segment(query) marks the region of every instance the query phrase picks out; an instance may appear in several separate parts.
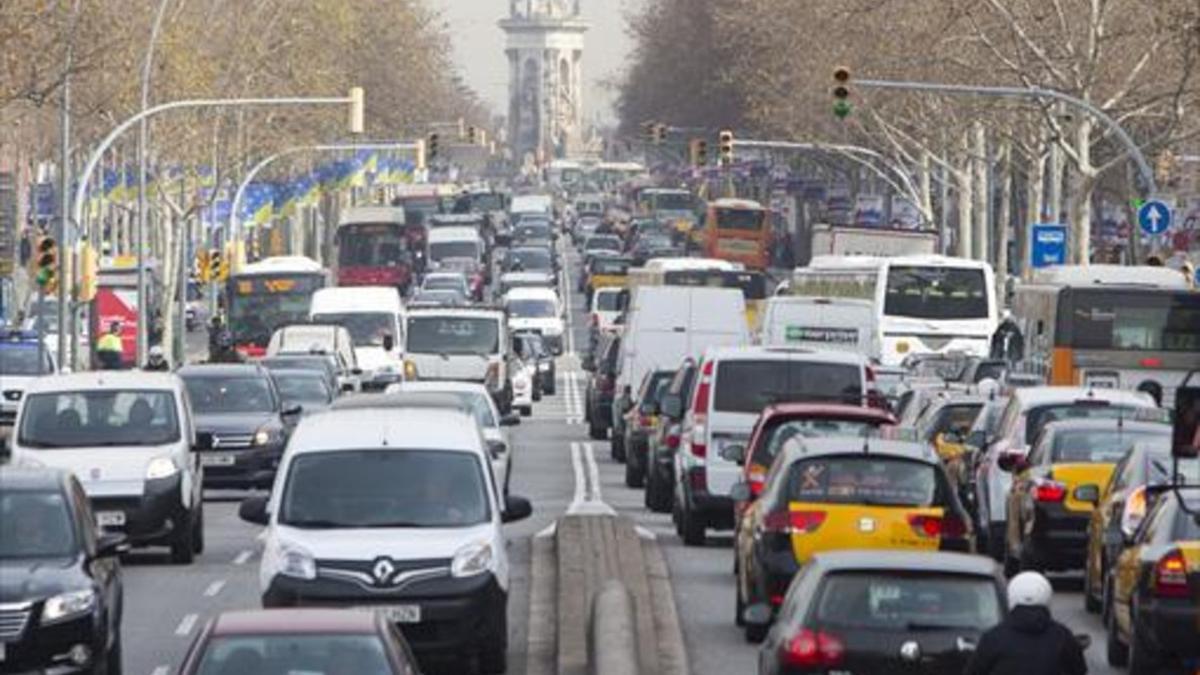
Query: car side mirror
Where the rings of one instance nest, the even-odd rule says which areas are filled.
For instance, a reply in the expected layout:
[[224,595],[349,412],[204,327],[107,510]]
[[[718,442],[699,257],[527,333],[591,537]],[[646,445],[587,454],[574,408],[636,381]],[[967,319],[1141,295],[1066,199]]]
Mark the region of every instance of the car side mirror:
[[303,406],[298,404],[284,408],[282,411],[282,415],[285,417],[292,417],[300,415],[303,411]]
[[1073,636],[1075,640],[1082,651],[1086,651],[1092,644],[1092,640],[1089,635],[1080,633]]
[[269,497],[266,495],[255,495],[245,499],[240,503],[238,513],[240,519],[249,523],[260,525],[267,525],[269,521],[269,515],[267,508]]
[[588,372],[595,372],[595,359],[590,353],[581,357],[581,369]]
[[970,433],[967,437],[966,444],[972,447],[982,449],[987,443],[986,434],[983,430],[978,430]]
[[351,375],[357,376],[361,376],[363,374],[363,370],[358,367],[354,367],[349,370]]
[[519,415],[510,413],[501,417],[500,422],[500,426],[504,427],[513,426],[519,426],[521,423],[521,419]]
[[124,533],[116,532],[103,532],[98,536],[96,546],[96,551],[93,557],[95,559],[114,557],[127,552],[132,549],[128,537]]
[[354,384],[346,382],[342,384],[340,388],[341,392],[346,393],[350,393],[354,392]]
[[737,502],[750,502],[753,498],[753,494],[748,483],[742,482],[738,482],[731,487],[730,494],[731,499]]
[[1073,496],[1076,501],[1092,504],[1094,506],[1098,505],[1101,496],[1099,486],[1095,484],[1086,484],[1078,487],[1073,491]]
[[1000,470],[1011,473],[1019,473],[1025,469],[1028,465],[1024,458],[1020,455],[1012,453],[1003,453],[997,459],[997,465]]
[[682,399],[679,395],[670,394],[663,397],[660,407],[663,415],[677,421],[682,417]]
[[198,451],[209,450],[213,448],[214,438],[213,434],[210,432],[197,432],[195,444],[193,447],[193,451]]
[[740,466],[744,464],[746,448],[741,444],[731,444],[723,447],[720,451],[721,458],[727,461],[735,463]]
[[509,523],[527,519],[532,513],[532,506],[530,501],[523,497],[510,495],[505,498],[504,510],[502,516],[502,522]]
[[742,617],[743,622],[748,626],[760,628],[764,628],[769,627],[773,619],[771,607],[764,603],[757,603],[748,606],[743,610]]
[[395,336],[390,333],[385,333],[382,337],[382,346],[385,351],[390,352],[394,350],[395,346]]
[[506,445],[503,441],[495,440],[487,441],[487,447],[489,455],[492,459],[497,459],[503,456],[507,449]]

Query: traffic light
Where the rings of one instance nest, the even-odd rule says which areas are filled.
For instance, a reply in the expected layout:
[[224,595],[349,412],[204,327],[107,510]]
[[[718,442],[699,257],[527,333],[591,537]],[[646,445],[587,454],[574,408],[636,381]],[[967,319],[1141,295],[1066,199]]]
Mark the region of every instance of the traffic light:
[[467,140],[468,144],[472,145],[476,144],[478,135],[478,129],[474,126],[469,126],[467,130]]
[[222,282],[228,279],[229,271],[229,261],[225,258],[220,248],[214,248],[207,251],[208,263],[208,281]]
[[719,131],[719,161],[722,166],[727,166],[732,165],[734,156],[734,136],[733,131],[727,129]]
[[97,250],[85,242],[81,247],[79,254],[80,276],[80,283],[77,300],[81,302],[89,302],[95,298],[98,288],[98,276],[99,270]]
[[57,290],[58,280],[58,262],[59,256],[57,242],[51,237],[45,236],[38,241],[35,262],[36,272],[35,276],[37,285],[45,292],[49,293]]
[[438,133],[430,133],[426,145],[426,162],[431,163],[438,158],[439,151],[439,143],[440,137]]
[[667,133],[667,125],[659,123],[654,126],[654,142],[657,144],[661,144],[666,141]]
[[207,283],[212,280],[210,252],[204,249],[197,251],[195,265],[195,275],[198,281],[202,283]]
[[643,138],[646,143],[654,143],[656,140],[657,126],[656,122],[648,121],[642,123]]
[[834,102],[833,113],[840,119],[844,119],[852,113],[853,108],[850,101],[851,95],[850,87],[851,73],[849,68],[843,66],[835,69],[834,74],[835,86],[833,90]]
[[708,161],[708,144],[706,139],[698,138],[690,141],[691,159],[692,165],[696,167],[702,167],[707,165]]

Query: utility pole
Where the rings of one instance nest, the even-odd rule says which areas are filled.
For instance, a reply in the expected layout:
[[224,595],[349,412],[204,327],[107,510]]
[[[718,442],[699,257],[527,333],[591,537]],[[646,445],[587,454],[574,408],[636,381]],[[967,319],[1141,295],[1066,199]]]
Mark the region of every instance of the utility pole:
[[59,269],[57,295],[58,340],[56,358],[56,364],[61,370],[68,354],[66,339],[77,339],[77,332],[68,323],[68,317],[74,314],[68,311],[68,285],[72,283],[68,258],[73,247],[68,242],[68,217],[71,211],[70,129],[71,83],[76,19],[79,13],[81,0],[75,0],[68,28],[60,116],[60,162],[59,167],[60,193],[60,213],[56,237],[59,248],[58,263]]

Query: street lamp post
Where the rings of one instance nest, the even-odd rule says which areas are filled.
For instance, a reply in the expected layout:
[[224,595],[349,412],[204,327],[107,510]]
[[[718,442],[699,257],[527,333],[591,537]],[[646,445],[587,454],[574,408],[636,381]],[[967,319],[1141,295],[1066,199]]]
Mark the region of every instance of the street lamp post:
[[[138,142],[137,146],[138,158],[138,176],[137,219],[135,225],[135,244],[137,260],[136,299],[139,310],[146,305],[145,255],[146,203],[148,123],[144,116],[139,122]],[[142,66],[141,89],[141,110],[145,111],[149,104],[149,92],[153,58],[157,40],[165,12],[171,0],[160,0]],[[136,364],[144,363],[146,355],[148,338],[148,326],[139,323],[136,338]]]
[[[171,110],[183,109],[262,106],[337,105],[349,105],[350,115],[350,129],[352,133],[361,133],[363,126],[364,100],[362,89],[354,87],[346,97],[299,97],[208,99],[189,99],[163,103],[140,111],[112,129],[94,149],[79,176],[71,208],[73,223],[78,224],[83,222],[83,212],[90,179],[104,154],[120,135],[134,125],[159,113]],[[147,307],[142,302],[138,308],[139,331],[146,325]],[[139,261],[139,274],[143,273],[144,259]]]

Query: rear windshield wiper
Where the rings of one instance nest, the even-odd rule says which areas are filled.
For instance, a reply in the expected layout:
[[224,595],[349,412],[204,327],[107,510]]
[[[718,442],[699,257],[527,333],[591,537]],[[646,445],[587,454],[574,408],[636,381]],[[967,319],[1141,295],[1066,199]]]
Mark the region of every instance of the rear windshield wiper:
[[917,622],[909,622],[905,624],[905,629],[911,631],[927,631],[950,630],[960,630],[973,627],[945,624]]

